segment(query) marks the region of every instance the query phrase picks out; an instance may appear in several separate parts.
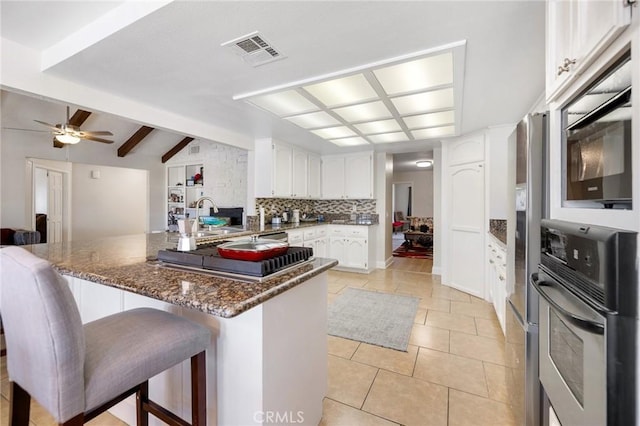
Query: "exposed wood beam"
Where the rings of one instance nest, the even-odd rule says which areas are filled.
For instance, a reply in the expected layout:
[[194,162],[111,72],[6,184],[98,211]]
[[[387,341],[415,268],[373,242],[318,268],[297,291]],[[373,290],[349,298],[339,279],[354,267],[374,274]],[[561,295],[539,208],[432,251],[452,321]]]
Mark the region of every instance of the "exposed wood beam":
[[[82,125],[91,114],[91,112],[79,109],[78,109],[69,120],[68,124],[79,127]],[[53,146],[56,148],[62,148],[66,144],[57,141],[54,136],[53,141]]]
[[165,163],[185,147],[192,141],[195,139],[191,137],[185,137],[184,139],[172,148],[166,153],[162,156],[162,163]]
[[119,147],[117,153],[118,157],[124,157],[150,133],[155,128],[146,126],[142,126],[141,128],[137,130],[135,134],[131,136],[128,140]]

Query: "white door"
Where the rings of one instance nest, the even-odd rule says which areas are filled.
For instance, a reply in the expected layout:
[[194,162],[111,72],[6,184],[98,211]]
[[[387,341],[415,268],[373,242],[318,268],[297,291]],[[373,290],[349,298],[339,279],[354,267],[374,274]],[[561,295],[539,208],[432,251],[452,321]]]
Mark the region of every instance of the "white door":
[[63,173],[50,170],[48,172],[48,186],[47,209],[48,213],[47,220],[47,243],[56,243],[62,241],[63,206]]
[[450,282],[452,286],[481,298],[485,296],[484,224],[485,200],[484,166],[482,162],[477,162],[459,166],[449,167],[450,196],[451,200],[449,234],[450,238],[449,259]]
[[349,266],[349,267],[365,269],[367,268],[368,252],[367,239],[347,239],[346,256],[347,258],[344,266]]
[[345,239],[340,237],[336,238],[330,238],[329,245],[329,258],[337,259],[340,264],[344,264],[346,256],[346,252]]

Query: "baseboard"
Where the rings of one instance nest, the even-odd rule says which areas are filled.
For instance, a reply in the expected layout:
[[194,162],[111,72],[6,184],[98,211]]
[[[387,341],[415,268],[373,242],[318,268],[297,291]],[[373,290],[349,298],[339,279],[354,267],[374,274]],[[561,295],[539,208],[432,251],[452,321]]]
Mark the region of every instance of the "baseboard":
[[434,266],[432,268],[432,275],[441,275],[441,267],[437,266],[438,267]]
[[387,269],[393,262],[393,256],[391,256],[385,261],[378,261],[376,264],[376,268],[379,269]]

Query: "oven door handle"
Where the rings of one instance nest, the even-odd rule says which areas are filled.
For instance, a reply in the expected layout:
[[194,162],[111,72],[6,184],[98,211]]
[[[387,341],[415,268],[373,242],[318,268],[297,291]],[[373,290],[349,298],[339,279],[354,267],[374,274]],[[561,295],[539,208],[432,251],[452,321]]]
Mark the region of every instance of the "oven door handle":
[[531,283],[542,297],[559,313],[568,321],[572,324],[588,332],[599,334],[604,334],[605,329],[603,324],[593,321],[570,312],[563,308],[556,302],[553,299],[542,287],[554,287],[553,283],[539,280],[537,274],[532,274],[530,280]]

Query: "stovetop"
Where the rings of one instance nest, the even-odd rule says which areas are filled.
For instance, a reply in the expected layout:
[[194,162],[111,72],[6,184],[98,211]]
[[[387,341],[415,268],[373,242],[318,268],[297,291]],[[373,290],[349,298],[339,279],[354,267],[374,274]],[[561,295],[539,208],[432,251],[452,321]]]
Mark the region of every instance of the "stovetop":
[[198,272],[216,272],[222,275],[236,278],[265,277],[288,270],[293,267],[313,259],[313,249],[306,247],[290,247],[285,254],[261,261],[249,261],[225,258],[219,255],[217,246],[226,241],[222,241],[199,246],[196,250],[184,252],[173,249],[160,250],[157,257],[159,262],[164,265],[181,267]]

